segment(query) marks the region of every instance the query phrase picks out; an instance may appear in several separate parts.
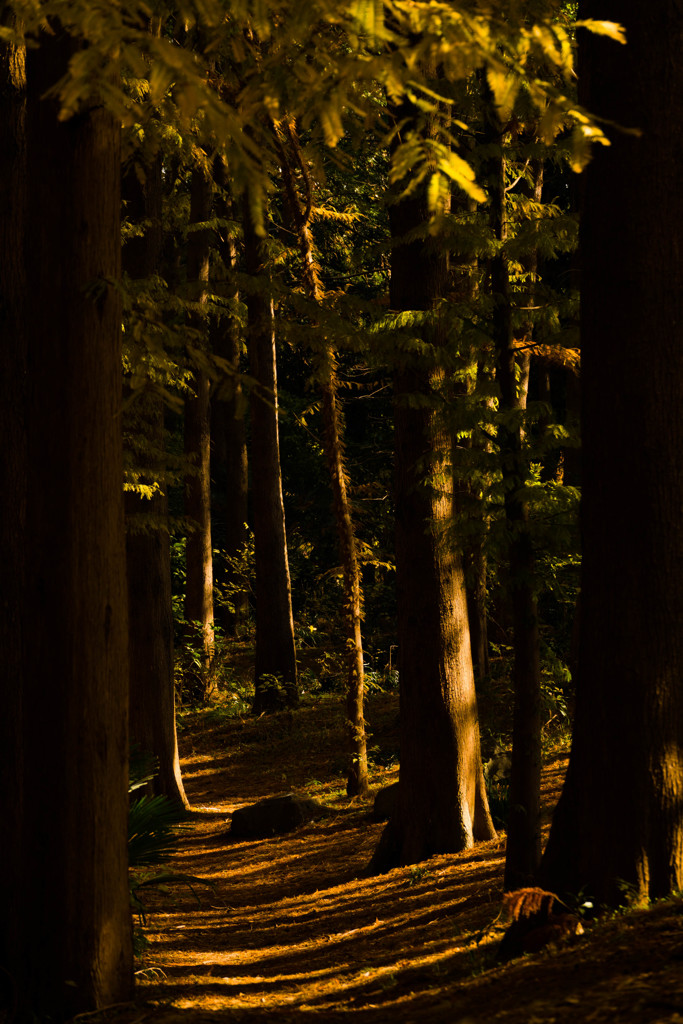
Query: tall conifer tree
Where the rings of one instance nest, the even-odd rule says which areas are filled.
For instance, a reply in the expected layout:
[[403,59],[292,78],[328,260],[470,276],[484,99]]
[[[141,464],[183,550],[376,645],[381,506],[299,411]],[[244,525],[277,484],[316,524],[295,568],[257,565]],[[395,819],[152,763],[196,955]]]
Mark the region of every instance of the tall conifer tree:
[[585,0],[582,16],[610,15],[625,25],[627,46],[591,36],[584,37],[579,68],[584,104],[609,123],[632,131],[610,128],[611,147],[599,149],[587,171],[581,229],[583,459],[581,621],[575,727],[569,770],[538,877],[556,892],[582,891],[598,903],[619,904],[625,888],[643,898],[661,897],[683,888],[683,542],[681,515],[683,508],[683,267],[679,226],[683,219],[683,192],[680,187],[683,137],[676,127],[683,118],[683,65],[680,59],[681,11],[673,0],[647,6],[635,0],[607,3]]

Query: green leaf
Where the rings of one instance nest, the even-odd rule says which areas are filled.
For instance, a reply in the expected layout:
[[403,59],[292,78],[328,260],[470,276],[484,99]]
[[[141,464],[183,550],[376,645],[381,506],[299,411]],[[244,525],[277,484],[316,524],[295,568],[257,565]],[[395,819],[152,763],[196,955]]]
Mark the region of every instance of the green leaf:
[[161,795],[150,797],[145,795],[131,803],[129,814],[129,826],[128,849],[130,866],[157,863],[165,858],[172,851],[178,840],[178,827],[186,817],[185,809]]

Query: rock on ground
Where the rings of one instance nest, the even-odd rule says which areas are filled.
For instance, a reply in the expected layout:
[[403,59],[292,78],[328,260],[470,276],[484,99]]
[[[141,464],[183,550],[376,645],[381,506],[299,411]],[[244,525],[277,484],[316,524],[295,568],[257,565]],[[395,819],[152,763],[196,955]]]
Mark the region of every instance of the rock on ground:
[[283,834],[294,830],[307,822],[328,816],[333,812],[322,804],[312,799],[291,794],[263,799],[255,804],[240,808],[233,813],[230,834],[237,838],[266,838],[278,834]]

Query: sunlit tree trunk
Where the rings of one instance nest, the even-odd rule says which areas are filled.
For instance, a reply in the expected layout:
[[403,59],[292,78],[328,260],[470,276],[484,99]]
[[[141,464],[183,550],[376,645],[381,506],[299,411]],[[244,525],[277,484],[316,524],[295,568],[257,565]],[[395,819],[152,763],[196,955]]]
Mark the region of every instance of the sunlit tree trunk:
[[[626,30],[628,46],[584,37],[580,73],[585,104],[608,123],[639,129],[638,136],[609,129],[612,146],[598,149],[587,172],[581,227],[582,293],[582,563],[579,656],[574,737],[566,784],[556,812],[539,877],[558,893],[581,891],[597,903],[622,904],[629,893],[642,898],[662,897],[683,889],[683,533],[680,522],[683,505],[683,267],[681,249],[683,136],[676,128],[683,116],[683,65],[680,60],[680,6],[670,0],[653,5],[624,0],[613,11]],[[592,0],[583,4],[581,17],[609,17],[609,9]]]
[[[488,678],[490,671],[488,631],[487,592],[488,565],[486,551],[486,539],[489,523],[478,488],[465,478],[460,462],[463,443],[456,428],[452,441],[454,486],[460,493],[460,515],[465,515],[467,520],[467,535],[465,541],[463,558],[465,570],[468,615],[473,666],[475,681],[479,684]],[[478,262],[476,256],[462,256],[451,252],[450,294],[455,302],[474,304],[478,289]],[[469,451],[491,451],[491,440],[482,433],[475,431],[464,444]],[[473,213],[476,209],[476,201],[461,195],[457,200],[461,212]],[[476,380],[480,381],[485,371],[480,360],[474,378],[469,385],[459,385],[462,394],[472,391]],[[473,364],[477,365],[477,352],[473,351],[469,353]],[[452,205],[457,201],[453,196]]]
[[341,419],[336,390],[336,363],[333,352],[329,348],[322,356],[329,368],[323,375],[323,381],[320,385],[326,453],[332,486],[334,508],[343,567],[347,625],[348,673],[346,706],[347,714],[347,727],[350,756],[347,777],[347,793],[351,796],[366,795],[368,787],[367,743],[364,714],[364,664],[363,659],[361,573],[357,554],[355,534],[351,513],[342,443]]
[[[9,905],[20,908],[22,927],[12,938],[22,960],[17,986],[19,1020],[61,1020],[129,999],[133,985],[130,912],[127,873],[128,647],[122,485],[120,299],[115,283],[120,273],[120,131],[118,119],[86,96],[76,116],[60,122],[58,103],[50,94],[80,46],[54,21],[27,53],[26,278],[26,333],[28,360],[26,567],[24,603],[30,625],[22,655],[23,719],[15,724],[22,733],[23,829],[11,839],[21,848],[21,870],[8,891]],[[0,928],[17,916],[4,906]]]
[[[185,400],[185,454],[191,465],[185,479],[185,514],[191,524],[186,543],[186,587],[184,611],[188,627],[188,641],[199,648],[203,677],[201,697],[206,698],[212,693],[210,669],[214,650],[213,566],[211,527],[210,438],[210,383],[208,375],[202,367],[195,366],[190,384],[192,392]],[[205,224],[211,217],[212,184],[204,170],[198,167],[193,170],[191,184],[190,221],[187,250],[187,278],[192,300],[202,306],[207,300],[207,288],[209,277],[209,259],[210,229],[192,227],[198,224]],[[199,331],[205,330],[201,316],[197,315],[190,320]]]
[[[369,868],[382,871],[396,865],[414,863],[435,854],[468,849],[474,842],[495,837],[484,788],[462,556],[448,532],[454,512],[454,493],[450,469],[451,437],[439,409],[444,377],[437,360],[423,351],[413,352],[402,346],[395,375],[396,555],[401,723],[401,760],[398,811],[388,822]],[[417,194],[394,203],[390,208],[392,247],[390,304],[393,310],[433,311],[447,290],[448,257],[438,240],[428,236],[406,241],[427,224],[428,214],[425,195]],[[436,313],[428,326],[413,329],[422,341],[432,342],[435,356],[445,340],[445,323]],[[417,117],[415,109],[406,104],[394,113],[398,122]]]
[[251,440],[252,496],[256,570],[256,639],[254,712],[259,713],[272,711],[283,705],[294,706],[298,703],[297,669],[280,461],[276,358],[273,303],[262,241],[257,234],[247,198],[244,205],[245,267],[253,282],[246,298],[248,313],[248,338],[251,373],[257,384],[251,392]]

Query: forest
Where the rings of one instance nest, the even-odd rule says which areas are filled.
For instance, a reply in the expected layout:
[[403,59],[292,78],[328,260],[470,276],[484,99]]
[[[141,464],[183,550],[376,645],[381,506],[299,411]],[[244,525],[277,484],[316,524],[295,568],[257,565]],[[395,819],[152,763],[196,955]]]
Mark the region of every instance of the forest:
[[[0,1021],[197,1020],[222,1012],[239,1017],[395,1020],[679,1020],[683,827],[683,253],[681,10],[672,0],[499,0],[0,0],[0,662],[1,668]],[[569,965],[584,973],[557,1009],[551,999]],[[611,1003],[660,949],[643,990]],[[610,976],[602,1005],[576,1003]],[[329,948],[321,953],[306,922],[314,917]]]

